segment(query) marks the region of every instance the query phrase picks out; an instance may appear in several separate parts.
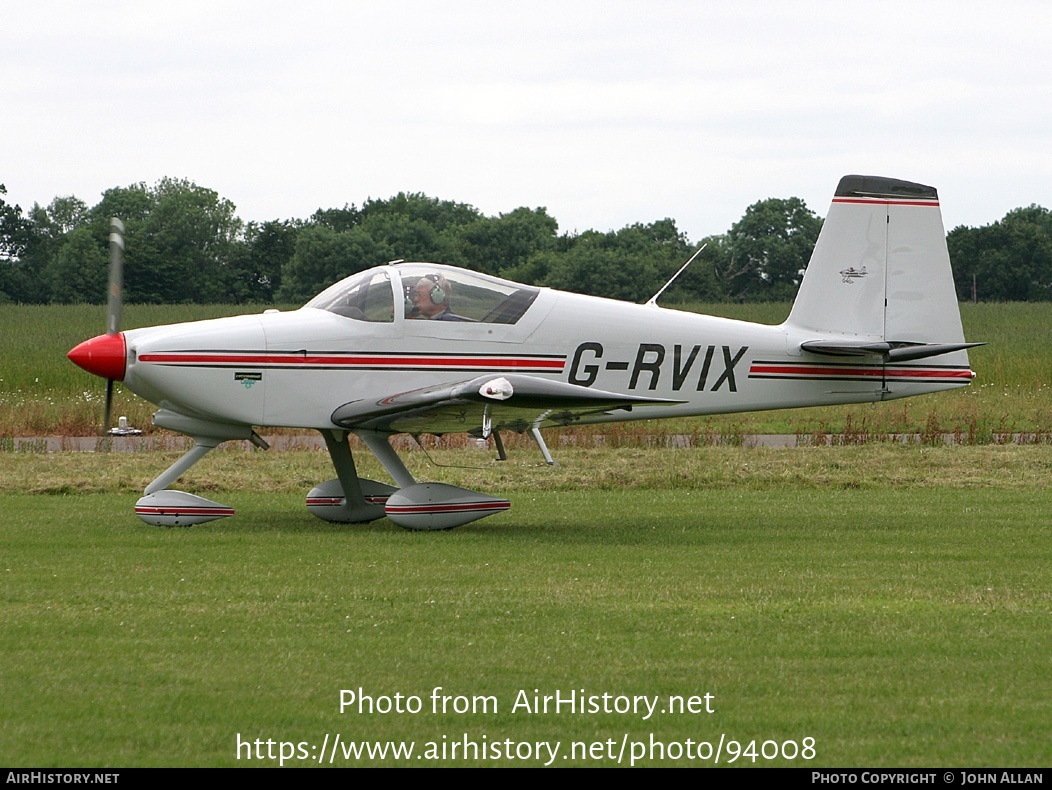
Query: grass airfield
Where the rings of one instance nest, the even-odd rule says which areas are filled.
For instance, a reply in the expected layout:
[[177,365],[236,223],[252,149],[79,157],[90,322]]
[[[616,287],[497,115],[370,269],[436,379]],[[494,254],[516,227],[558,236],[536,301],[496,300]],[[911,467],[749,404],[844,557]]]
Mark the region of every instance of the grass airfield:
[[[0,762],[13,767],[258,766],[286,766],[331,765],[644,765],[860,767],[1048,767],[1052,758],[1052,551],[1048,492],[1052,486],[1050,305],[961,305],[968,339],[990,341],[969,356],[980,378],[965,390],[884,404],[602,426],[603,448],[587,430],[547,436],[560,467],[543,466],[535,448],[508,437],[512,460],[498,465],[487,451],[443,446],[404,455],[416,476],[506,496],[512,511],[445,533],[408,533],[383,520],[367,526],[333,526],[310,517],[303,504],[307,490],[334,475],[326,453],[302,449],[268,453],[221,448],[197,465],[175,486],[235,506],[237,517],[186,530],[147,528],[131,512],[142,491],[179,453],[16,453],[13,437],[89,435],[102,412],[102,385],[64,359],[67,349],[103,328],[98,306],[3,307],[0,316],[0,681]],[[654,715],[516,709],[522,691],[528,700],[556,694],[658,699]],[[127,306],[128,327],[224,315],[233,308]],[[419,697],[419,713],[340,713],[341,689],[382,699]],[[844,444],[777,450],[732,446],[749,433],[782,433]],[[779,322],[789,305],[722,305],[706,311],[748,320]],[[411,757],[344,756],[347,743],[414,744]],[[116,412],[145,427],[154,408],[117,388]],[[714,712],[669,712],[670,698],[708,695]],[[452,747],[465,739],[503,748],[471,759]],[[560,744],[558,755],[504,748],[506,744]],[[362,476],[387,479],[367,453],[357,457]],[[655,445],[689,433],[697,446],[670,450]],[[430,694],[436,687],[455,704],[434,713]],[[636,758],[632,750],[653,740],[666,749]],[[916,436],[915,445],[893,443],[901,433]],[[456,697],[478,706],[456,713]],[[1031,444],[1002,445],[1014,433]]]
[[[185,530],[145,527],[131,512],[143,486],[176,457],[170,454],[0,453],[2,556],[0,761],[11,766],[278,766],[282,742],[295,751],[285,766],[317,765],[323,743],[373,741],[415,743],[409,759],[335,755],[331,765],[613,765],[629,763],[635,743],[664,743],[667,752],[636,758],[635,765],[714,765],[697,754],[721,741],[719,765],[837,767],[1041,767],[1052,756],[1052,549],[1048,495],[1052,474],[1051,446],[902,446],[874,444],[770,450],[740,447],[563,449],[553,470],[520,449],[503,465],[478,449],[433,449],[438,469],[416,452],[408,460],[415,475],[508,496],[512,511],[445,533],[408,533],[383,520],[367,526],[331,526],[308,515],[302,501],[308,487],[331,476],[325,452],[216,451],[178,485],[238,508],[237,517]],[[533,713],[514,703],[556,693],[658,698],[654,715],[568,710]],[[379,698],[420,698],[420,713],[339,711],[344,688]],[[707,695],[714,712],[669,712],[669,696]],[[451,755],[451,744],[465,740],[501,746],[501,757]],[[434,712],[431,696],[435,687],[477,710]],[[561,744],[555,759],[537,750],[509,754],[504,742]],[[236,746],[239,739],[270,746],[273,760]],[[363,456],[361,474],[383,479]],[[668,746],[694,743],[693,758]],[[805,738],[813,738],[814,757],[803,756]]]

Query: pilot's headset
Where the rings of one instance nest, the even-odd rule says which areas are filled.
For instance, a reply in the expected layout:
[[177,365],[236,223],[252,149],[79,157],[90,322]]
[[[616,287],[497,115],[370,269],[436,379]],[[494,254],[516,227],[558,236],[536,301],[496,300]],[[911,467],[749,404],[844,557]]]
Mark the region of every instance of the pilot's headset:
[[435,284],[429,294],[431,301],[436,305],[443,305],[447,297],[447,292],[442,287],[440,283],[442,279],[439,274],[427,274],[423,277]]

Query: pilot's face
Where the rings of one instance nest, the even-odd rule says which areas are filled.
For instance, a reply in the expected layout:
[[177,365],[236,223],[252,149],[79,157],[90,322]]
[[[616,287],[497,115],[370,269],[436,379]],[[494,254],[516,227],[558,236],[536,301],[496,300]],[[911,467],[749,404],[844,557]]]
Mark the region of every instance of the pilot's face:
[[430,283],[423,282],[416,285],[412,294],[412,300],[416,306],[421,307],[431,303],[430,292],[433,287]]
[[428,317],[441,309],[438,305],[435,305],[431,298],[431,292],[435,286],[432,282],[425,280],[417,284],[411,293],[411,299],[416,310],[420,313]]

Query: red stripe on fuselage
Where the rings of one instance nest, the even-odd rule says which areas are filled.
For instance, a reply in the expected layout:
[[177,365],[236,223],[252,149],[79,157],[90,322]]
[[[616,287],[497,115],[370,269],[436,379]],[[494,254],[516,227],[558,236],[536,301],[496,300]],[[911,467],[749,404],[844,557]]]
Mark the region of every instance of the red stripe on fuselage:
[[142,354],[138,358],[138,362],[171,365],[204,366],[248,366],[365,367],[399,369],[404,368],[538,368],[546,370],[561,371],[565,365],[565,357],[445,356],[440,357],[403,355],[316,355],[253,353],[158,352]]
[[973,379],[972,370],[965,368],[899,368],[797,365],[785,365],[761,363],[754,363],[750,369],[749,376],[796,377],[816,377],[825,378],[839,377],[928,379],[932,378],[945,379]]

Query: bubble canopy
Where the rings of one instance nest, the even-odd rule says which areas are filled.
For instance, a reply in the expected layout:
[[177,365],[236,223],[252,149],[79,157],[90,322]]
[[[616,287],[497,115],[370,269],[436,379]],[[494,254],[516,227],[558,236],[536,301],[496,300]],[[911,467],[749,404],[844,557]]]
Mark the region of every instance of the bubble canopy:
[[514,324],[521,318],[536,299],[540,289],[450,266],[425,263],[400,263],[373,268],[352,275],[334,284],[309,301],[304,307],[325,310],[353,320],[391,323],[397,318],[415,319],[411,292],[420,283],[441,287],[440,299],[461,321],[473,323]]

